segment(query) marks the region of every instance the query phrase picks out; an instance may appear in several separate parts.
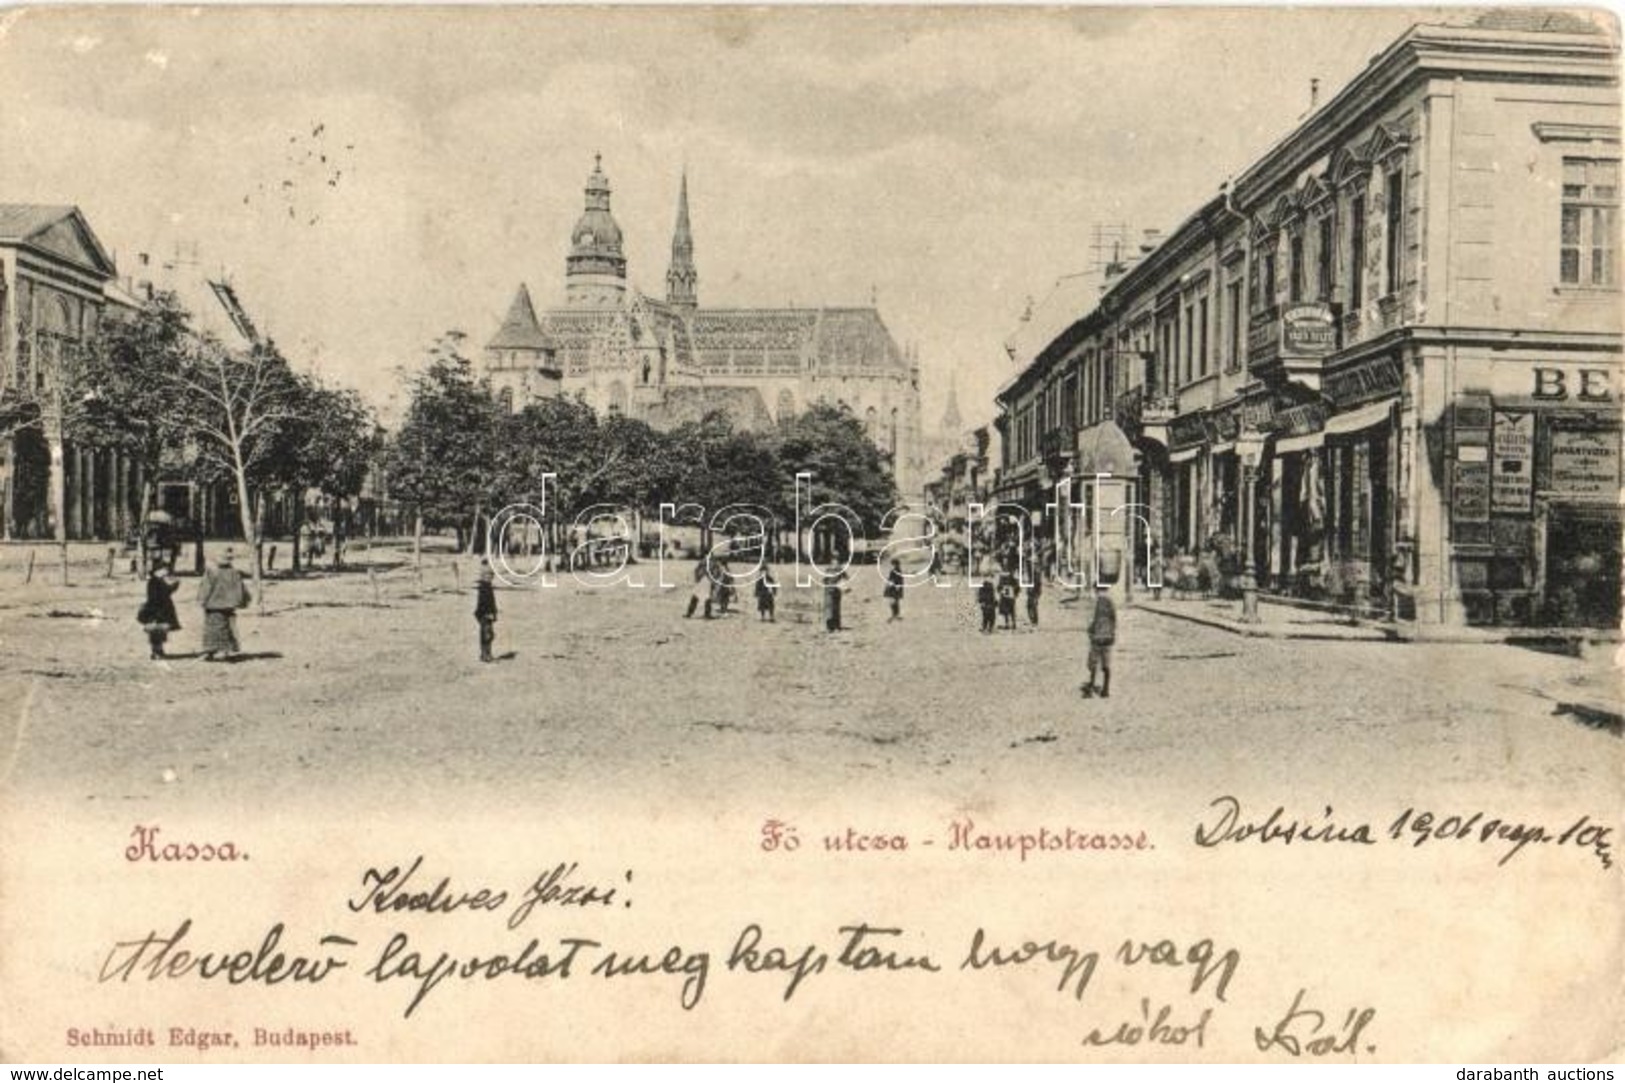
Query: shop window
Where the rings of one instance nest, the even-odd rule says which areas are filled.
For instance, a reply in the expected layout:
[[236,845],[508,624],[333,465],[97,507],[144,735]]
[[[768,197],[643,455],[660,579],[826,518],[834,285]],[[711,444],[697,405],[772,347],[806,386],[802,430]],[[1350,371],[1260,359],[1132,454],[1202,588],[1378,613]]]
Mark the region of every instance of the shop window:
[[1560,281],[1566,285],[1609,287],[1617,285],[1616,238],[1618,227],[1618,186],[1619,164],[1617,160],[1571,159],[1564,159],[1560,246]]

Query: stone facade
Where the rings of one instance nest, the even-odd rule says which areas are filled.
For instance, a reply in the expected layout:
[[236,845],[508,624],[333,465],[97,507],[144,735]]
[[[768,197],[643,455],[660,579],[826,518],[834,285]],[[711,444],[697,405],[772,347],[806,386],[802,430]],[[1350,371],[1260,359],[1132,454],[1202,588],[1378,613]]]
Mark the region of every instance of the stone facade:
[[1621,319],[1617,247],[1620,109],[1618,43],[1582,17],[1543,12],[1537,26],[1506,10],[1412,27],[1359,75],[1118,278],[1006,386],[999,399],[1006,446],[999,495],[1037,510],[1060,489],[1086,501],[1104,428],[1122,432],[1136,449],[1127,492],[1145,511],[1128,542],[1138,556],[1155,543],[1170,566],[1176,553],[1250,576],[1268,590],[1385,618],[1418,631],[1450,625],[1615,626],[1619,623]]

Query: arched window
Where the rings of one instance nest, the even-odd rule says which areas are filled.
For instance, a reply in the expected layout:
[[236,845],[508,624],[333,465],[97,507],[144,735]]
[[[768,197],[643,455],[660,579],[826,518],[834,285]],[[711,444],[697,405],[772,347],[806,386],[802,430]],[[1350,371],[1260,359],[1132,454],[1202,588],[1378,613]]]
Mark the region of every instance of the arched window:
[[627,402],[627,392],[625,386],[617,379],[610,385],[607,404],[608,411],[612,414],[625,414]]
[[791,420],[795,412],[795,401],[793,393],[787,388],[780,390],[777,399],[777,417],[782,422]]
[[866,432],[871,442],[878,442],[878,422],[877,411],[872,405],[865,411],[865,426]]

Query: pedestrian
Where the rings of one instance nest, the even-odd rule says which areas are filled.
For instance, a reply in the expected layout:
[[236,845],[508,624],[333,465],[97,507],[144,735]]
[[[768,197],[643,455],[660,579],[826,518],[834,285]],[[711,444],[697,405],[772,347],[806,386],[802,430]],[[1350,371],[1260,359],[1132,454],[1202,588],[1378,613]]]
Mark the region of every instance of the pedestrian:
[[494,575],[487,560],[482,558],[476,584],[476,607],[473,613],[478,625],[478,637],[481,662],[493,662],[493,650],[498,610],[494,592]]
[[842,630],[841,603],[847,577],[844,567],[825,577],[824,594],[826,631],[832,633]]
[[887,576],[884,596],[890,603],[890,615],[888,619],[888,623],[901,620],[901,604],[904,593],[904,578],[900,568],[900,563],[899,559],[893,559]]
[[711,620],[713,613],[713,598],[715,594],[715,584],[708,573],[707,558],[702,556],[696,565],[694,572],[694,583],[685,614],[685,619],[692,618],[703,601],[704,607],[704,619]]
[[775,622],[776,594],[779,585],[769,566],[764,564],[756,580],[754,591],[760,621]]
[[1027,591],[1026,604],[1026,609],[1030,625],[1036,627],[1039,622],[1039,602],[1042,591],[1042,586],[1044,574],[1042,567],[1034,568],[1033,580]]
[[250,603],[252,599],[243,579],[242,573],[234,567],[234,550],[227,546],[218,558],[215,567],[205,571],[199,588],[198,601],[204,613],[203,658],[210,663],[219,660],[216,656],[223,653],[229,661],[240,653],[235,620],[236,611]]
[[1020,586],[1014,571],[1004,570],[998,574],[998,609],[1002,627],[1013,631],[1015,627],[1016,599],[1020,591]]
[[1088,676],[1087,683],[1079,687],[1084,697],[1088,698],[1096,694],[1095,679],[1097,670],[1103,675],[1097,694],[1102,698],[1108,698],[1111,680],[1111,657],[1116,635],[1116,617],[1115,606],[1109,595],[1109,587],[1105,584],[1097,584],[1094,608],[1088,628],[1090,646],[1087,661]]
[[181,629],[172,597],[179,585],[169,573],[169,569],[163,562],[154,562],[146,582],[146,600],[137,612],[137,619],[147,634],[152,659],[159,660],[165,657],[164,649],[169,633]]
[[1160,601],[1162,589],[1163,573],[1163,563],[1159,543],[1153,541],[1148,556],[1146,571],[1146,581],[1151,590],[1154,601]]
[[977,601],[981,614],[981,633],[988,634],[995,632],[995,618],[997,599],[995,587],[991,578],[983,577],[977,589]]

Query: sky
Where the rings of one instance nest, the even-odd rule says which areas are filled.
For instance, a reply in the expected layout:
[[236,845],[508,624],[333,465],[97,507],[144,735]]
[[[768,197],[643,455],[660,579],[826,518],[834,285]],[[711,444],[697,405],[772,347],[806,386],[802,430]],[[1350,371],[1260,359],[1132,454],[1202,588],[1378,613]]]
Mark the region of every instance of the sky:
[[418,366],[442,331],[461,329],[476,348],[492,335],[521,281],[544,308],[562,299],[565,255],[595,154],[602,154],[633,285],[663,297],[680,175],[686,168],[702,306],[859,305],[873,298],[896,340],[919,349],[925,422],[934,424],[952,385],[967,425],[992,418],[994,391],[1015,373],[1005,349],[1028,302],[1093,264],[1096,226],[1170,230],[1307,115],[1311,77],[1328,99],[1412,23],[1437,18],[1438,9],[1012,8],[201,8],[45,8],[0,13],[0,201],[76,204],[128,275],[139,252],[195,251],[204,270],[227,273],[250,312],[297,366],[359,389],[388,413],[400,409],[400,370]]

